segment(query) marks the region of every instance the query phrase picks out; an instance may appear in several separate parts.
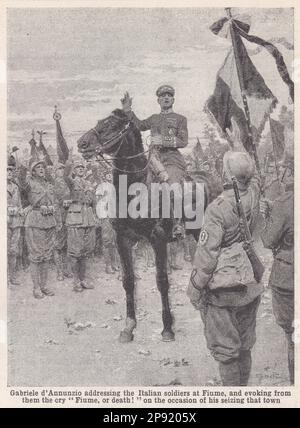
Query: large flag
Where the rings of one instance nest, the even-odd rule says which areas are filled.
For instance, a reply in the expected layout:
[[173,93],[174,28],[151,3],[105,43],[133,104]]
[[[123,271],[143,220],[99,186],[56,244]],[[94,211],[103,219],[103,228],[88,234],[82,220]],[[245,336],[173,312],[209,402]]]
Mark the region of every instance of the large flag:
[[275,46],[257,37],[248,35],[250,26],[242,20],[223,18],[210,27],[214,34],[231,38],[233,46],[218,73],[214,94],[206,101],[205,109],[221,133],[225,137],[232,143],[231,137],[237,129],[240,141],[247,151],[253,151],[252,142],[257,142],[272,111],[277,104],[277,100],[252,62],[242,40],[242,37],[267,49],[275,58],[277,67],[281,77],[288,85],[291,98],[293,98],[293,83],[290,78],[282,56]]
[[67,145],[66,141],[63,135],[60,123],[61,115],[61,114],[57,112],[57,108],[55,106],[55,111],[53,117],[56,122],[56,133],[57,149],[58,161],[61,163],[65,164],[69,157],[69,149]]
[[[238,74],[235,54],[232,48],[228,54],[223,65],[219,71],[217,77],[216,86],[213,94],[208,100],[206,104],[205,109],[217,125],[222,135],[229,139],[229,134],[226,129],[233,130],[233,121],[235,121],[239,129],[240,140],[247,151],[251,151],[251,138],[248,131],[247,117],[249,114],[251,123],[254,141],[258,141],[265,124],[277,102],[277,100],[270,90],[266,85],[264,80],[254,66],[239,35],[236,34],[236,52],[240,67],[240,73]],[[249,112],[245,111],[245,102],[244,97],[249,108]],[[242,94],[241,86],[244,90]]]
[[233,30],[236,37],[238,35],[244,38],[249,42],[258,45],[258,49],[265,48],[268,53],[273,56],[276,63],[277,69],[280,76],[287,85],[289,89],[289,93],[292,101],[294,101],[294,84],[290,76],[282,54],[272,42],[283,44],[288,49],[294,49],[293,44],[291,44],[284,38],[273,38],[267,41],[259,37],[255,36],[249,34],[250,28],[250,17],[247,15],[241,15],[232,19],[230,11],[230,17],[220,19],[210,27],[211,31],[216,35],[227,38],[231,37],[230,26]]
[[278,160],[282,158],[284,152],[285,144],[285,127],[280,122],[270,118],[270,131],[273,147],[274,154]]

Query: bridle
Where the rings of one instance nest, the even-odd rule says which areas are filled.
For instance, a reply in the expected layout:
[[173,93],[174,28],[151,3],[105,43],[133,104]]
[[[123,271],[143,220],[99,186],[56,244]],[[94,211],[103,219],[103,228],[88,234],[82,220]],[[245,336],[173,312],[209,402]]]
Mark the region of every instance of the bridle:
[[[106,141],[102,144],[102,147],[107,147],[109,148],[114,146],[121,138],[127,134],[131,127],[131,122],[129,121],[125,126],[117,135]],[[96,128],[92,128],[91,131],[95,133],[98,139],[98,141],[101,137],[99,133]],[[122,141],[119,147],[115,153],[114,152],[114,156],[118,153],[122,145],[123,141]],[[96,151],[96,155],[97,155],[99,151],[103,151],[101,149],[97,149]]]
[[[95,157],[98,162],[105,162],[109,166],[120,172],[128,174],[134,174],[138,173],[143,172],[147,169],[151,160],[151,149],[144,151],[135,155],[123,157],[117,156],[120,150],[123,145],[124,141],[127,141],[127,135],[129,131],[132,127],[132,123],[130,120],[119,133],[103,143],[101,147],[95,150]],[[133,171],[121,169],[110,163],[117,160],[127,160],[137,158],[143,156],[148,152],[150,153],[149,158],[146,164],[142,169]],[[110,156],[109,160],[105,158],[102,148],[110,148],[116,145],[121,139],[121,142],[118,147],[116,151]],[[98,140],[100,140],[101,136],[95,127],[90,130],[96,135]]]

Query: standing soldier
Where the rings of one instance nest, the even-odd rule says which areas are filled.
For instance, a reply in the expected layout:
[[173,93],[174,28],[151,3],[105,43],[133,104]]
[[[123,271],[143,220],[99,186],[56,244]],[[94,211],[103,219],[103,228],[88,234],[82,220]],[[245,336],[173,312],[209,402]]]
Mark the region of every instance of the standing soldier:
[[256,316],[263,288],[261,284],[255,281],[252,266],[243,247],[242,234],[239,225],[239,219],[231,177],[236,176],[242,202],[251,233],[255,226],[259,209],[259,181],[254,174],[254,164],[247,153],[237,152],[227,152],[224,156],[224,191],[207,208],[205,213],[204,222],[194,259],[194,265],[188,289],[188,294],[193,305],[200,311],[203,322],[207,345],[213,357],[219,364],[219,370],[223,386],[247,386],[251,368],[251,349],[255,342],[255,336]]
[[[168,243],[168,257],[170,268],[170,270],[182,270],[183,268],[180,262],[180,258],[181,254],[180,252],[179,241],[178,240]],[[178,261],[179,258],[179,263]]]
[[[110,218],[99,218],[99,223],[101,227],[101,237],[103,253],[104,260],[105,266],[105,272],[108,274],[113,274],[120,270],[118,264],[119,266],[119,259],[116,242],[116,235]],[[110,183],[112,182],[112,174],[109,172],[107,172],[104,177],[104,181]],[[98,200],[102,196],[97,195]]]
[[26,209],[28,213],[25,220],[25,234],[29,255],[31,273],[33,284],[33,294],[35,298],[40,299],[46,295],[53,296],[54,292],[47,287],[47,282],[49,263],[53,256],[54,245],[56,228],[61,230],[61,222],[60,213],[56,201],[53,186],[46,178],[46,165],[44,160],[38,160],[32,159],[30,163],[30,175],[24,185],[24,189],[26,190],[30,204]]
[[[173,87],[168,85],[162,85],[156,90],[157,99],[161,109],[160,114],[154,114],[144,120],[139,120],[131,109],[132,100],[127,91],[121,101],[123,108],[129,118],[139,130],[144,131],[151,130],[151,145],[157,149],[152,154],[152,161],[149,168],[157,172],[159,177],[160,181],[165,181],[171,184],[176,183],[180,183],[184,180],[186,166],[184,158],[178,149],[187,146],[188,142],[188,137],[187,120],[185,116],[175,113],[173,109],[175,91]],[[184,229],[181,223],[181,219],[174,219],[174,224],[172,233],[174,237],[180,237],[184,236]],[[172,204],[174,207],[174,200]]]
[[8,267],[8,280],[10,285],[20,285],[20,282],[16,279],[17,258],[20,253],[21,233],[21,229],[24,224],[23,212],[20,193],[18,185],[14,182],[14,174],[16,167],[16,163],[14,157],[10,156],[8,160],[7,173],[7,218],[8,222],[7,235]]
[[292,150],[286,151],[283,166],[285,166],[284,178],[285,192],[274,201],[273,203],[264,199],[261,203],[261,210],[265,216],[266,224],[261,236],[265,247],[273,250],[274,260],[269,281],[272,292],[272,299],[274,315],[277,323],[284,331],[286,335],[288,347],[288,365],[291,385],[294,385],[294,345],[292,337],[294,330],[293,321],[294,323],[294,158]]
[[55,175],[54,180],[54,190],[55,194],[58,204],[61,216],[62,222],[62,226],[61,230],[57,230],[55,239],[54,252],[54,260],[56,265],[57,273],[57,277],[58,281],[63,281],[65,276],[68,278],[72,276],[70,272],[68,261],[66,257],[67,241],[67,229],[65,224],[67,211],[66,206],[67,201],[70,200],[70,190],[64,178],[65,164],[59,163],[55,165],[54,171]]
[[85,174],[85,166],[82,160],[75,160],[73,167],[74,178],[70,175],[65,178],[70,189],[70,201],[66,219],[67,233],[67,253],[70,258],[73,272],[74,282],[73,290],[76,292],[81,292],[85,289],[94,289],[93,285],[86,282],[86,258],[93,253],[95,246],[95,230],[96,224],[93,206],[95,199],[95,192],[89,181],[84,178]]

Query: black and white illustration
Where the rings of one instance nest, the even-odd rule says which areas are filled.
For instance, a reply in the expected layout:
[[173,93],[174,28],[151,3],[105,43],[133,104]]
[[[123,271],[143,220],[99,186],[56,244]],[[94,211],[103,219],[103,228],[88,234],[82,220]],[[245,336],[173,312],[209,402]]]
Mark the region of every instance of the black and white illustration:
[[295,346],[294,293],[294,8],[178,7],[87,7],[7,8],[7,358],[8,387],[146,387],[294,386],[294,350]]

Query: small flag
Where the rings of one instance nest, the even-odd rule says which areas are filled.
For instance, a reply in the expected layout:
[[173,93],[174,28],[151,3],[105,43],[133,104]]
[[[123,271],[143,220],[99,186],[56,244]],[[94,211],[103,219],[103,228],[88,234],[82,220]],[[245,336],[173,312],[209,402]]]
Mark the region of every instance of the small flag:
[[61,114],[57,112],[57,108],[55,105],[55,113],[54,111],[53,117],[56,122],[56,133],[57,149],[58,161],[61,163],[65,164],[69,157],[69,149],[67,145],[66,141],[63,135],[60,123],[61,115]]
[[199,137],[197,137],[197,142],[193,150],[193,155],[197,158],[202,159],[204,158],[204,154],[203,149],[201,143],[199,139]]
[[45,162],[46,162],[47,166],[53,166],[53,163],[47,150],[42,140],[42,136],[46,133],[43,131],[37,131],[40,136],[39,144],[38,149],[38,157],[43,157]]
[[30,153],[30,157],[33,159],[37,160],[39,157],[38,149],[37,144],[37,143],[34,138],[34,131],[32,131],[32,137],[30,141],[29,142],[30,148],[31,146]]

